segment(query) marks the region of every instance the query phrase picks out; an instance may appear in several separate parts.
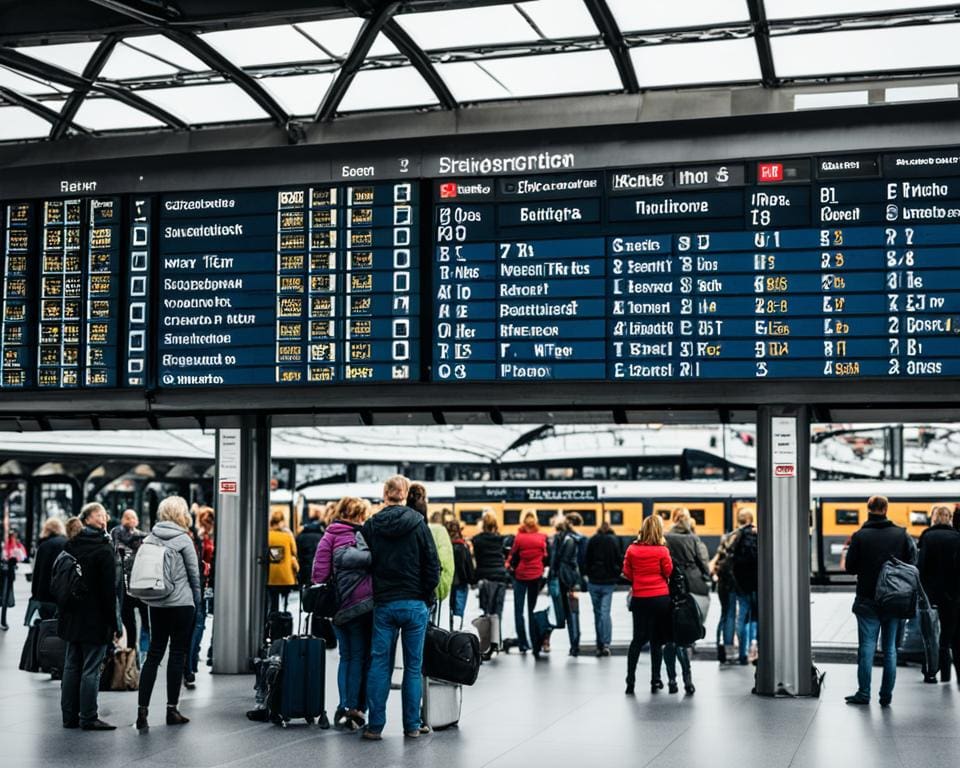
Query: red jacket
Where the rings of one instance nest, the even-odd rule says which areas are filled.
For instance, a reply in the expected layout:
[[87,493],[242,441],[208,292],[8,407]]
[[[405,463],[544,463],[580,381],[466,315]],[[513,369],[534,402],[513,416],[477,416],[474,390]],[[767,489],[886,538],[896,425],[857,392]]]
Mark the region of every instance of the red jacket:
[[672,559],[666,546],[634,543],[628,547],[623,564],[623,575],[632,582],[632,596],[637,597],[655,597],[669,595],[668,581],[673,569]]
[[537,532],[526,532],[521,530],[516,536],[506,561],[507,567],[511,568],[514,563],[513,574],[517,580],[528,581],[541,578],[544,572],[544,561],[547,555],[547,535]]

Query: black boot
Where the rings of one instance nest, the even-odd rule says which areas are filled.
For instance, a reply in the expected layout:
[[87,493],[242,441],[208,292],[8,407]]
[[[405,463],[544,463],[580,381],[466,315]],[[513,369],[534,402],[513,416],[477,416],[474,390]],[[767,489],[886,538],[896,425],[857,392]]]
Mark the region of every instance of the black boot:
[[137,718],[135,726],[137,730],[148,730],[148,707],[144,706],[138,706],[137,714]]
[[950,651],[946,649],[946,652],[941,651],[940,658],[940,678],[941,682],[948,683],[951,679],[951,666]]
[[694,694],[696,689],[692,682],[692,676],[689,671],[683,674],[684,689],[686,694],[690,695]]
[[177,725],[181,725],[189,723],[189,719],[182,715],[178,710],[177,705],[168,705],[166,713],[166,723],[168,726]]
[[634,695],[635,691],[635,678],[634,674],[629,674],[626,679],[626,686],[625,695]]

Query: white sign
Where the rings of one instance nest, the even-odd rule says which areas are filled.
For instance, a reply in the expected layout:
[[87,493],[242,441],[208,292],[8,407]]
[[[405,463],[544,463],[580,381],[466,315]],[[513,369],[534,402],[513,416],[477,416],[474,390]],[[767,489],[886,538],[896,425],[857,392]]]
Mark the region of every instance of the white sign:
[[791,478],[796,477],[797,451],[797,424],[796,419],[788,417],[772,417],[772,466],[773,478]]
[[218,448],[218,462],[217,471],[218,493],[222,495],[239,495],[240,475],[241,429],[219,429],[218,434],[219,439]]

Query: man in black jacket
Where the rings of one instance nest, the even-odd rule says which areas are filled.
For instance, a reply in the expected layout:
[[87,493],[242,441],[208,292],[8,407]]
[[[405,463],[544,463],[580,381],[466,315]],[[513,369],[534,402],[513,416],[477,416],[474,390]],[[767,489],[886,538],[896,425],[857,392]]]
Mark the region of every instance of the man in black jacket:
[[325,526],[321,518],[324,509],[312,504],[309,511],[310,520],[301,530],[296,539],[297,555],[299,563],[298,579],[302,587],[310,587],[314,560],[319,543],[325,533]]
[[369,722],[363,733],[365,739],[379,740],[386,721],[386,707],[393,661],[391,651],[400,633],[403,647],[402,710],[405,737],[416,738],[428,730],[422,724],[420,716],[422,689],[421,671],[425,635],[435,591],[440,579],[440,565],[433,537],[422,515],[405,505],[410,482],[402,476],[393,476],[384,485],[384,507],[363,525],[362,534],[371,551],[374,600],[374,622],[370,665],[367,686]]
[[[953,511],[945,504],[935,504],[931,511],[931,527],[924,531],[919,540],[919,568],[922,584],[931,604],[937,607],[941,625],[940,636],[940,680],[949,683],[951,675],[951,660],[957,671],[957,680],[960,685],[960,601],[960,532],[953,528],[952,521]],[[936,675],[926,675],[925,682],[936,683]]]
[[[50,591],[50,583],[53,564],[57,557],[64,548],[67,542],[63,522],[58,518],[51,517],[45,521],[33,563],[33,571],[31,585],[31,593],[38,606],[37,610],[42,620],[50,619],[56,616],[56,599]],[[30,621],[33,617],[27,615],[26,622]]]
[[916,546],[908,532],[887,519],[888,500],[881,496],[874,496],[867,501],[868,519],[852,537],[845,561],[846,572],[857,575],[856,594],[853,609],[858,621],[858,692],[845,698],[846,703],[860,705],[869,704],[872,679],[872,666],[879,639],[882,634],[883,654],[883,672],[879,697],[881,706],[889,706],[896,679],[897,638],[899,619],[881,614],[875,601],[876,584],[883,565],[891,556],[910,564],[916,563]]
[[624,555],[620,540],[613,531],[607,520],[589,540],[586,550],[585,574],[588,580],[588,588],[594,615],[597,643],[596,656],[611,656],[610,648],[612,641],[612,624],[611,611],[612,597],[622,571]]
[[65,545],[64,551],[76,558],[80,565],[86,590],[82,598],[61,608],[57,634],[67,642],[66,656],[61,685],[61,708],[64,727],[88,730],[114,730],[115,726],[108,724],[98,718],[98,695],[101,665],[110,642],[121,634],[117,606],[118,563],[106,531],[108,516],[102,504],[90,503],[81,510],[80,518],[85,527]]

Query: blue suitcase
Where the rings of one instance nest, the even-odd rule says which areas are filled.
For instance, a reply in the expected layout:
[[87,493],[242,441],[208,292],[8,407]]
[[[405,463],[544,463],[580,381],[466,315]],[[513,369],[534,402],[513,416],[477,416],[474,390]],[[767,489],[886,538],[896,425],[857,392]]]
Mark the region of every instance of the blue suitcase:
[[292,636],[275,643],[270,651],[279,650],[280,668],[271,687],[269,707],[272,721],[285,727],[291,720],[303,718],[309,725],[318,720],[321,728],[330,728],[324,705],[325,675],[325,645],[322,639],[305,636]]

